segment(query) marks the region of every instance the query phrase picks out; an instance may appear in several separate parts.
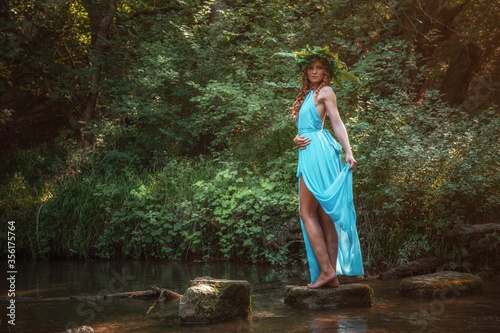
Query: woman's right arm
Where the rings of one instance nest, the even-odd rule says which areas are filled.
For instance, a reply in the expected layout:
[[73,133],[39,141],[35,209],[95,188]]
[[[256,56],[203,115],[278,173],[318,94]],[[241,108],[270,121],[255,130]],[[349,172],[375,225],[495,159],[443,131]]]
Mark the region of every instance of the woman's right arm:
[[303,136],[296,135],[295,139],[294,137],[294,142],[299,148],[303,149],[307,148],[306,147],[310,142],[310,138],[306,138]]

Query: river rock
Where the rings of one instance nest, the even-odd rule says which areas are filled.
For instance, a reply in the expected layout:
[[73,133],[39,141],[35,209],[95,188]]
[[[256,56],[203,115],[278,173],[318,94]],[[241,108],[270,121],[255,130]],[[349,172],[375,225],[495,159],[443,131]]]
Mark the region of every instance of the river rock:
[[291,285],[286,287],[284,298],[284,303],[292,307],[299,308],[326,308],[351,307],[370,306],[374,300],[374,293],[372,288],[368,285],[355,283],[351,284],[340,285],[338,288],[329,288],[309,289],[305,286],[297,286]]
[[201,277],[191,281],[191,285],[180,299],[179,314],[182,323],[211,323],[225,321],[238,317],[246,317],[251,311],[251,306],[250,285],[248,281],[240,280],[231,280],[215,279],[208,277]]
[[401,295],[431,296],[433,297],[444,296],[448,297],[453,296],[458,296],[475,294],[483,290],[483,282],[481,278],[472,274],[449,271],[440,272],[416,276],[403,279],[399,286],[399,291]]

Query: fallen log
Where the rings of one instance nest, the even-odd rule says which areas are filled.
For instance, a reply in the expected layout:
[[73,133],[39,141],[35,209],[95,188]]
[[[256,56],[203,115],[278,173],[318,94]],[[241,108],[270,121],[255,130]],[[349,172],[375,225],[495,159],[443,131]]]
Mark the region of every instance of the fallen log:
[[390,269],[385,272],[381,275],[381,279],[385,279],[400,278],[432,272],[438,267],[439,263],[437,257],[424,257],[426,258],[421,258],[408,263],[402,264],[396,267]]
[[[167,289],[157,287],[152,285],[151,290],[144,291],[140,291],[126,292],[104,295],[92,296],[71,296],[67,297],[45,298],[16,297],[15,300],[17,302],[21,301],[40,302],[63,301],[70,301],[74,300],[82,302],[88,302],[101,300],[120,299],[149,299],[164,300],[177,299],[181,297],[182,295]],[[0,299],[0,302],[10,302],[10,299]]]
[[456,238],[462,236],[482,235],[487,233],[500,232],[500,224],[496,223],[479,224],[473,225],[466,227],[462,221],[457,221],[454,225],[452,229],[446,230],[443,235],[447,238]]

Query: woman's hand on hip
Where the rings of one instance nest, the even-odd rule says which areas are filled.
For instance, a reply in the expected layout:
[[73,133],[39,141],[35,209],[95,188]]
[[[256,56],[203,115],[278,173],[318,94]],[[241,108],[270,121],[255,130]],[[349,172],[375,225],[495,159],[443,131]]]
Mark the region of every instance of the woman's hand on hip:
[[357,162],[354,158],[352,154],[346,154],[346,163],[349,163],[350,165],[349,171],[350,170],[355,170],[357,163]]
[[304,136],[300,136],[298,135],[294,138],[294,142],[299,148],[303,149],[307,148],[306,147],[310,142],[310,138],[305,138]]

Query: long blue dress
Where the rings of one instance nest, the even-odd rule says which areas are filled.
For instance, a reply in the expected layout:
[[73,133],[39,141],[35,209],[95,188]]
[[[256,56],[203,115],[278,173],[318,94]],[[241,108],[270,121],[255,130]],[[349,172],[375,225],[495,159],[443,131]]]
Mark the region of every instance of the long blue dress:
[[[334,139],[328,130],[323,130],[323,122],[319,116],[313,100],[313,90],[306,97],[300,109],[297,121],[298,135],[312,139],[305,149],[299,149],[299,155],[297,175],[300,185],[300,177],[302,176],[307,187],[312,193],[324,210],[334,221],[339,241],[338,255],[336,269],[337,275],[360,275],[364,273],[360,246],[356,226],[356,215],[353,202],[352,179],[352,170],[349,170],[350,164],[344,165],[340,155],[342,148],[338,142]],[[310,244],[304,224],[301,218],[301,225],[305,242],[312,284],[319,277],[321,270],[313,250]]]

